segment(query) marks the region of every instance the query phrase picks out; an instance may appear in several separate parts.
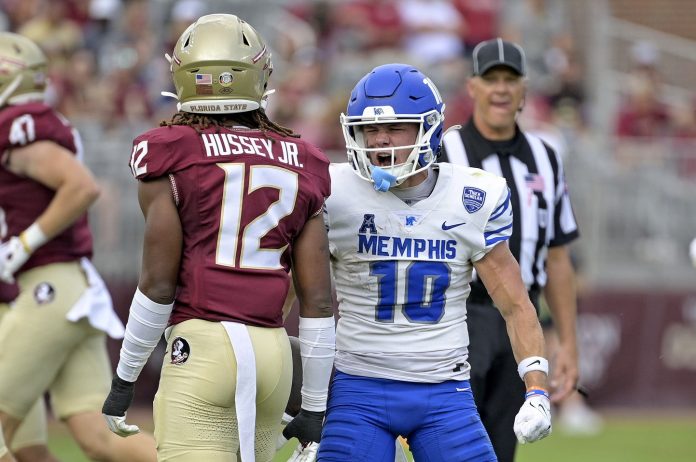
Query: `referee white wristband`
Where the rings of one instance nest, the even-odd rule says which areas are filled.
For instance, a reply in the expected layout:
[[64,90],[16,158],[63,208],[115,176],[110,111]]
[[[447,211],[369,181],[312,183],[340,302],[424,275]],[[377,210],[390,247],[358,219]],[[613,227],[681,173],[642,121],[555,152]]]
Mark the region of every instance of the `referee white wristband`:
[[538,356],[531,356],[520,361],[518,368],[518,373],[521,379],[524,380],[524,376],[531,371],[540,371],[548,375],[549,366],[548,362],[545,358]]

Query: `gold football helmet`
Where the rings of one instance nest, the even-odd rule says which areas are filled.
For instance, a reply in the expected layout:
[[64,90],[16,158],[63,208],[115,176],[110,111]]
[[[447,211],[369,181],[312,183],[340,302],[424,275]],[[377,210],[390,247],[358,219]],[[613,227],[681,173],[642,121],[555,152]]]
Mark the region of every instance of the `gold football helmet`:
[[175,88],[178,101],[179,110],[187,112],[213,114],[236,113],[255,110],[261,107],[272,71],[271,54],[263,39],[251,25],[231,14],[211,14],[200,18],[186,29],[176,43],[172,56],[168,58]]
[[43,101],[46,86],[47,60],[41,49],[29,39],[18,34],[7,32],[0,32],[0,108],[6,104],[19,104],[31,101]]

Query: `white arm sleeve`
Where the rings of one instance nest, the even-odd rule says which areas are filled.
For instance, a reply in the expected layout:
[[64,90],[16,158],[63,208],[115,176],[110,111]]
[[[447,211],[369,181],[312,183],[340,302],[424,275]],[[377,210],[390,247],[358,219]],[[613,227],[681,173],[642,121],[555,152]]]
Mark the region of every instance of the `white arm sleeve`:
[[303,381],[301,392],[302,398],[302,408],[309,411],[325,411],[328,394],[328,386],[331,375],[335,353],[335,324],[333,316],[324,318],[306,318],[300,317],[299,324],[299,336],[302,361]]
[[117,374],[121,379],[131,382],[135,382],[153,350],[159,341],[167,325],[173,308],[173,304],[160,304],[153,301],[144,294],[137,288],[130,309],[128,321],[126,326],[125,335],[120,352],[120,357],[117,369]]

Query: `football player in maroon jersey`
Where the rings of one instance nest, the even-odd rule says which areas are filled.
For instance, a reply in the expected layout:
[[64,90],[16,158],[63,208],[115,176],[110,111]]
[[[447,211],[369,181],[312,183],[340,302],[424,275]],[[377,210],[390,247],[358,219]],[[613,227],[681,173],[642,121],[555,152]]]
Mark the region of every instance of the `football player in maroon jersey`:
[[168,343],[153,409],[159,460],[196,461],[231,461],[239,448],[242,460],[272,461],[281,420],[291,388],[292,362],[289,340],[283,325],[282,309],[292,280],[300,303],[300,336],[303,360],[302,410],[283,433],[307,443],[319,440],[326,405],[327,389],[333,361],[335,333],[330,283],[328,242],[321,211],[330,190],[327,158],[316,148],[267,118],[263,105],[272,68],[270,53],[260,35],[247,23],[230,14],[203,15],[183,33],[176,44],[170,62],[179,110],[170,121],[135,138],[129,166],[138,182],[139,202],[146,220],[141,275],[131,307],[120,359],[103,412],[113,431],[125,437],[139,430],[124,421],[137,377],[164,331]]
[[[54,413],[66,423],[73,436],[87,455],[95,460],[155,461],[154,439],[144,434],[131,441],[122,440],[110,433],[99,411],[104,398],[109,391],[110,366],[106,345],[106,334],[119,339],[123,334],[123,326],[111,307],[111,299],[104,283],[91,263],[92,239],[86,216],[87,209],[97,198],[99,190],[91,174],[81,163],[81,145],[76,131],[64,117],[42,102],[46,84],[46,58],[36,44],[18,34],[2,32],[0,36],[0,185],[0,208],[3,217],[2,232],[5,237],[0,245],[0,280],[10,283],[16,280],[20,289],[14,308],[5,316],[0,326],[0,419],[6,443],[11,444],[18,425],[44,393],[49,390]],[[9,453],[3,457],[13,460]]]
[[[14,435],[11,447],[12,452],[18,462],[58,462],[50,453],[47,446],[47,435],[45,407],[42,396],[25,417]],[[3,317],[10,311],[10,303],[17,297],[19,290],[17,284],[8,284],[0,281],[0,323]],[[6,229],[3,212],[0,212],[0,241],[4,238],[3,234]],[[7,452],[3,447],[3,440],[2,434],[0,430],[0,453]]]

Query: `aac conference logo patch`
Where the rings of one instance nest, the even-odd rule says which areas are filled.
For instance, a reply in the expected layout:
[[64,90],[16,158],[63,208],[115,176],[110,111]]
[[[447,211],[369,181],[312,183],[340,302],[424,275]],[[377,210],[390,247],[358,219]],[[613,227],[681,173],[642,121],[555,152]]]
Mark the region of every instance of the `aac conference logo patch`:
[[170,356],[172,364],[179,365],[185,363],[190,355],[190,347],[188,343],[185,339],[181,337],[176,337],[172,343],[172,351]]
[[482,190],[478,188],[472,187],[464,187],[462,197],[462,201],[466,209],[470,213],[474,213],[481,209],[485,201],[486,193]]

